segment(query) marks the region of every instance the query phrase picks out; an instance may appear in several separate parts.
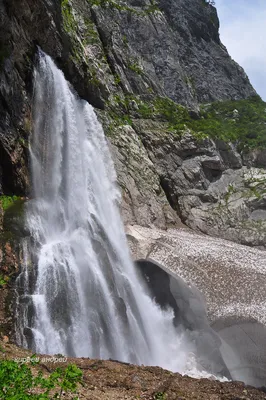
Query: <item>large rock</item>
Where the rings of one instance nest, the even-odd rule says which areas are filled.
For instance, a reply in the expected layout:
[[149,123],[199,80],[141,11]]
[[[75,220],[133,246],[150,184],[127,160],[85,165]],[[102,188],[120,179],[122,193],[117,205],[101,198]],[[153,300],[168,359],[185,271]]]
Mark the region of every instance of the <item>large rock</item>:
[[218,180],[210,183],[205,191],[193,196],[186,195],[180,196],[178,202],[183,221],[194,230],[198,230],[212,236],[220,237],[247,245],[266,248],[266,170],[253,168],[248,169],[244,167],[238,170],[227,169]]
[[110,140],[111,148],[119,183],[123,194],[121,208],[124,224],[135,223],[145,226],[154,226],[162,228],[172,225],[176,225],[179,219],[175,212],[170,206],[164,192],[161,187],[159,177],[152,162],[149,158],[147,152],[140,139],[132,127],[128,125],[116,129],[115,133]]
[[104,55],[98,33],[91,19],[90,7],[86,0],[77,0],[61,2],[56,0],[21,0],[19,9],[15,0],[3,0],[0,5],[0,47],[1,51],[0,68],[0,160],[0,192],[7,194],[23,194],[27,191],[29,183],[28,176],[28,142],[32,127],[33,70],[37,46],[53,57],[72,83],[79,95],[96,107],[103,108],[109,92],[117,89],[114,84],[114,79]]

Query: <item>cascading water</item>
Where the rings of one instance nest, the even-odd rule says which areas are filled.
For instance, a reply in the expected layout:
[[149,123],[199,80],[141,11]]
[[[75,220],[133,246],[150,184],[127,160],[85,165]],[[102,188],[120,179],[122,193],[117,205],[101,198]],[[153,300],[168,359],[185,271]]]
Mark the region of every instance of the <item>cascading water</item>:
[[[149,299],[144,285],[137,275],[130,257],[118,208],[119,198],[115,172],[102,129],[91,106],[77,97],[62,73],[48,56],[40,51],[38,65],[35,74],[34,109],[34,130],[30,146],[33,194],[27,212],[27,223],[35,248],[35,271],[31,272],[31,279],[35,282],[30,292],[28,262],[19,278],[20,285],[27,289],[23,297],[31,301],[27,312],[18,313],[19,320],[17,332],[21,345],[26,343],[37,352],[52,354],[60,353],[66,355],[116,359],[141,364],[151,365],[155,364],[178,371],[182,370],[186,355],[180,350],[180,340],[174,327],[172,312],[164,312]],[[31,344],[25,338],[25,332],[31,332]]]

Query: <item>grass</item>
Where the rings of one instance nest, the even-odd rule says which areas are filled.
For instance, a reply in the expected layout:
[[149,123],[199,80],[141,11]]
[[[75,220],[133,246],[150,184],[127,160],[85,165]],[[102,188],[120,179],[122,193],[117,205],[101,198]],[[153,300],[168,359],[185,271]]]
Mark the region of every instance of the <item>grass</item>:
[[156,400],[166,400],[167,398],[165,393],[163,392],[158,392],[154,394],[153,399]]
[[72,7],[69,1],[70,0],[62,0],[61,3],[61,8],[63,20],[64,29],[69,33],[74,31],[75,32],[77,28],[77,22],[76,22],[72,11]]

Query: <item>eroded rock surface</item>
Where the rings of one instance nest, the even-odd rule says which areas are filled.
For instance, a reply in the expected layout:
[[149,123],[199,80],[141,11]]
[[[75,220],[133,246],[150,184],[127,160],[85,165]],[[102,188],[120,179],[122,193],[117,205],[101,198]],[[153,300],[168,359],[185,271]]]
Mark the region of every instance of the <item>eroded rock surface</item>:
[[234,380],[240,380],[244,381],[248,384],[259,387],[265,386],[266,381],[266,377],[265,373],[266,369],[266,326],[254,321],[249,321],[244,319],[237,322],[232,318],[223,318],[212,325],[213,329],[218,333],[223,342],[220,351]]

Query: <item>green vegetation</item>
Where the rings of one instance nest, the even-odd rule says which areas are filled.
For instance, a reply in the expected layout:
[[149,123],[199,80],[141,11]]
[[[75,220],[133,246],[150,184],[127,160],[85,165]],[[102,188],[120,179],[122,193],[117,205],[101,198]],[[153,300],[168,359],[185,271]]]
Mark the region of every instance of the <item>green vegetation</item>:
[[133,71],[139,75],[143,74],[143,71],[139,64],[136,62],[131,62],[128,64],[128,68]]
[[5,286],[8,282],[9,278],[5,276],[3,276],[0,272],[0,288]]
[[[242,177],[244,181],[245,187],[241,189],[233,184],[229,184],[227,188],[226,193],[224,194],[222,202],[221,201],[218,208],[220,212],[223,208],[227,210],[229,209],[230,203],[235,201],[234,195],[237,195],[237,199],[246,199],[257,198],[258,200],[263,199],[266,193],[266,173],[262,173],[261,171],[257,174],[255,173],[252,177],[252,170],[246,173]],[[258,221],[252,221],[253,226],[258,223]]]
[[[226,142],[232,142],[236,144],[240,150],[247,148],[266,148],[266,103],[262,101],[259,96],[255,96],[248,99],[235,101],[231,101],[215,102],[209,105],[203,105],[197,118],[191,116],[187,109],[175,103],[169,99],[162,98],[158,98],[154,101],[155,113],[159,113],[169,124],[169,129],[180,135],[187,127],[197,137],[202,138],[209,137],[215,139],[220,139]],[[141,106],[140,110],[144,116],[145,107]]]
[[4,196],[0,196],[0,202],[3,209],[5,211],[11,206],[18,200],[20,200],[20,197],[13,195],[15,196],[6,196],[2,195]]
[[87,63],[86,46],[91,45],[99,44],[100,41],[97,29],[92,21],[87,18],[85,18],[81,15],[74,9],[72,5],[71,0],[61,0],[61,10],[62,14],[64,31],[68,34],[71,44],[71,53],[70,57],[76,66],[80,66],[82,70],[86,64],[87,70],[86,72],[88,80],[88,83],[94,86],[100,86],[101,82],[98,76],[98,63],[95,59],[93,63]]
[[125,34],[124,36],[123,34],[122,38],[122,42],[123,40],[124,45],[128,46],[128,40]]
[[184,125],[190,121],[190,117],[187,109],[182,106],[177,104],[168,98],[156,97],[153,103],[153,106],[155,110],[155,113],[159,115],[164,120],[168,121],[170,129],[175,131],[184,130]]
[[[131,116],[137,116],[144,119],[160,119],[168,122],[168,130],[181,133],[184,128],[184,123],[188,123],[191,119],[188,110],[184,107],[177,104],[168,98],[156,97],[149,101],[145,101],[133,95],[129,95],[122,97],[118,95],[113,96],[113,101],[115,104],[115,110],[112,109],[109,113],[113,119],[123,122],[122,120],[131,121]],[[118,116],[117,108],[121,109]]]
[[226,142],[235,142],[240,150],[247,148],[266,148],[266,103],[262,101],[259,96],[255,96],[248,99],[233,101],[216,102],[202,107],[199,119],[190,121],[189,126],[194,132],[202,132],[212,138],[216,139],[220,139]]
[[237,193],[237,191],[235,187],[231,184],[229,184],[227,191],[224,196],[224,198],[227,208],[229,204],[229,200],[231,196],[235,193]]
[[248,189],[244,192],[245,197],[255,197],[259,200],[263,198],[266,193],[266,174],[261,173],[260,176],[251,176],[245,177],[245,185]]
[[115,74],[114,77],[114,81],[115,85],[119,85],[121,83],[121,79],[119,75],[117,74]]
[[83,41],[85,45],[88,44],[95,44],[99,43],[99,38],[97,28],[96,28],[94,23],[91,21],[87,19],[84,19],[84,22],[86,26],[86,31],[85,29]]
[[215,102],[211,104],[202,106],[198,116],[194,114],[191,115],[185,107],[177,104],[168,98],[155,98],[149,103],[137,100],[140,116],[143,118],[160,118],[168,122],[169,126],[169,130],[179,135],[188,129],[198,138],[204,138],[208,137],[225,141],[235,143],[240,151],[252,148],[266,148],[266,104],[259,96],[255,96],[248,99],[232,101]]
[[61,6],[63,21],[64,29],[68,32],[76,31],[77,27],[77,24],[75,20],[74,16],[72,12],[72,7],[69,1],[70,0],[61,0]]
[[89,75],[88,79],[89,83],[93,84],[93,85],[98,87],[99,85],[100,87],[101,82],[97,76],[97,72],[94,66],[92,64],[89,71]]
[[167,398],[166,394],[163,392],[158,392],[156,393],[155,393],[153,397],[154,399],[155,400],[166,400]]
[[21,146],[25,147],[28,147],[28,144],[25,138],[21,137],[18,138],[18,142]]
[[[4,400],[21,400],[34,399],[39,400],[58,399],[62,399],[64,392],[69,393],[76,393],[77,389],[77,385],[81,382],[82,374],[81,370],[75,365],[70,365],[65,369],[58,368],[46,378],[44,377],[42,372],[40,370],[37,375],[32,373],[31,368],[24,363],[19,363],[14,361],[6,360],[0,362],[0,398]],[[32,356],[30,365],[34,366],[36,362]],[[71,399],[78,399],[75,396]]]
[[180,136],[189,129],[192,135],[199,139],[203,139],[208,137],[234,143],[240,152],[246,149],[259,148],[266,148],[266,103],[258,96],[254,96],[247,99],[222,101],[202,106],[198,114],[194,113],[190,113],[188,109],[176,103],[169,98],[155,97],[148,101],[133,95],[128,95],[123,97],[117,95],[112,98],[116,107],[111,107],[110,116],[122,124],[124,120],[131,121],[132,117],[147,119],[156,119],[168,122],[168,131]]

